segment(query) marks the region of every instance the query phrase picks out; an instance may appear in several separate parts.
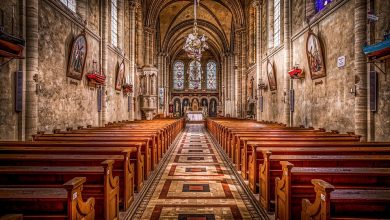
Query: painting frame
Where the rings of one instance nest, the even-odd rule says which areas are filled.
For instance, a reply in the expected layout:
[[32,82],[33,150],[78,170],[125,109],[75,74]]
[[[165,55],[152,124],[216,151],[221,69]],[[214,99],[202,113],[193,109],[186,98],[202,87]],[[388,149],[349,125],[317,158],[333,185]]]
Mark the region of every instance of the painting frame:
[[[315,34],[311,31],[308,34],[306,41],[306,48],[307,62],[311,78],[313,80],[321,78],[326,77],[326,67],[324,58],[324,54],[323,45],[321,39]],[[313,45],[314,47],[314,51],[313,53],[311,47],[309,46]]]
[[[88,51],[88,47],[86,35],[84,33],[80,33],[82,34],[77,35],[72,42],[70,49],[70,50],[67,69],[66,76],[67,77],[78,80],[82,80],[84,74],[84,70],[86,62],[86,59]],[[76,45],[77,47],[80,43],[82,47],[83,48],[76,50]],[[79,54],[80,50],[83,50],[83,53],[81,53],[81,59]]]
[[273,91],[277,90],[277,83],[276,74],[273,63],[269,60],[267,62],[267,74],[269,86],[270,91]]
[[115,85],[115,90],[117,91],[121,91],[122,89],[123,82],[125,73],[125,64],[123,59],[122,61],[119,65],[117,71]]

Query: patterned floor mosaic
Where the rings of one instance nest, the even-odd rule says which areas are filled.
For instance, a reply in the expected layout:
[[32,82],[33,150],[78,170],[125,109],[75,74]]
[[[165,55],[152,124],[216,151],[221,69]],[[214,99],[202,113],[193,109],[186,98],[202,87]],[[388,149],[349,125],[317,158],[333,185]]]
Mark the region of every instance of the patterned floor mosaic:
[[187,126],[186,130],[172,150],[168,160],[163,164],[161,169],[154,180],[136,211],[129,219],[168,219],[191,220],[235,219],[268,219],[264,213],[259,211],[259,207],[256,207],[243,187],[237,179],[236,174],[230,170],[230,166],[221,154],[206,131],[203,125],[192,124]]

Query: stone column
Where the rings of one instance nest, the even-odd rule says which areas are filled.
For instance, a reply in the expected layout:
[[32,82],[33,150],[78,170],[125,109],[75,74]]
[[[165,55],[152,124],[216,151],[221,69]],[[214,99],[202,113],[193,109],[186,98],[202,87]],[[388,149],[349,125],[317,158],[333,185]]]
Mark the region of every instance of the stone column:
[[150,45],[149,36],[150,36],[148,31],[147,28],[144,28],[144,49],[145,53],[144,55],[145,59],[144,57],[145,64],[146,66],[150,66],[151,65],[149,57],[150,57],[150,51],[149,47]]
[[284,0],[283,8],[284,8],[283,12],[284,20],[284,40],[285,62],[285,73],[283,73],[284,77],[284,87],[287,95],[286,96],[284,106],[284,123],[288,126],[292,126],[292,114],[293,114],[290,110],[290,101],[289,90],[294,88],[290,88],[290,80],[291,80],[287,73],[287,72],[291,67],[291,52],[290,48],[291,46],[291,42],[290,23],[290,15],[289,11],[290,7],[290,0]]
[[366,142],[367,138],[367,127],[368,123],[367,116],[367,110],[368,106],[367,101],[367,67],[366,58],[361,48],[365,45],[367,38],[367,0],[355,0],[355,7],[354,20],[355,26],[354,30],[355,38],[354,57],[355,61],[355,81],[356,85],[355,108],[355,133],[362,136],[361,140]]
[[38,41],[39,37],[38,30],[39,32],[38,23],[39,0],[30,0],[26,2],[26,55],[26,125],[25,140],[32,140],[32,135],[37,134],[38,118],[38,97],[36,91],[36,80],[38,76],[38,56],[39,58]]
[[[262,22],[261,13],[262,6],[259,0],[254,1],[254,6],[256,9],[256,81],[255,85],[257,89],[257,83],[259,83],[262,78],[262,69],[261,56],[262,52],[261,41],[262,35],[261,26]],[[257,114],[256,112],[257,121],[261,121],[261,114],[260,107],[261,106],[257,105]],[[258,90],[258,99],[260,99],[260,94]]]
[[136,5],[136,31],[137,29],[136,38],[136,51],[137,57],[136,61],[138,68],[142,68],[144,65],[144,54],[145,50],[144,39],[145,36],[144,35],[142,19],[142,8],[140,4],[138,2]]
[[[130,80],[133,84],[133,92],[130,96],[132,101],[134,99],[135,87],[136,64],[136,9],[137,5],[136,1],[130,1],[129,20],[129,26],[130,30],[129,38],[130,36],[129,42],[130,40],[129,47],[129,58],[130,62],[129,66],[130,70],[129,76],[130,74]],[[129,120],[133,121],[134,119],[134,113],[135,109],[133,109],[133,104],[132,102],[131,109],[129,115]]]
[[[109,11],[110,5],[108,1],[109,0],[103,0],[102,3],[103,7],[102,8],[102,29],[101,33],[102,38],[101,42],[102,56],[102,72],[106,74],[108,74],[108,47],[109,19]],[[106,86],[102,86],[102,91],[103,91],[101,99],[102,99],[101,119],[100,126],[104,126],[106,123],[107,102],[106,98],[106,92],[107,86],[110,86],[109,82]]]
[[241,101],[242,97],[241,90],[241,86],[240,81],[241,83],[240,64],[240,60],[241,62],[240,56],[241,50],[240,52],[241,44],[241,35],[239,30],[235,32],[234,51],[234,71],[233,69],[234,76],[233,78],[234,82],[234,86],[235,90],[234,97],[232,97],[234,100],[235,112],[233,117],[240,117],[241,105],[238,103]]
[[232,52],[229,57],[229,63],[230,75],[229,73],[230,80],[229,78],[230,84],[230,88],[229,86],[230,94],[230,105],[231,117],[236,117],[236,102],[235,104],[236,96],[236,92],[235,94],[236,88],[236,80],[235,75],[236,77],[235,71],[236,67],[234,54]]
[[248,79],[246,70],[247,60],[247,54],[246,52],[248,48],[248,44],[247,40],[246,31],[244,28],[241,33],[240,60],[240,70],[241,80],[240,87],[241,85],[240,91],[242,95],[241,94],[240,104],[241,108],[240,113],[241,117],[246,117],[247,105],[247,97],[248,99],[247,92],[247,83]]
[[170,92],[171,85],[169,75],[170,77],[170,64],[168,55],[166,55],[164,60],[165,60],[165,94],[165,104],[166,102],[165,110],[165,114],[168,115],[169,113]]

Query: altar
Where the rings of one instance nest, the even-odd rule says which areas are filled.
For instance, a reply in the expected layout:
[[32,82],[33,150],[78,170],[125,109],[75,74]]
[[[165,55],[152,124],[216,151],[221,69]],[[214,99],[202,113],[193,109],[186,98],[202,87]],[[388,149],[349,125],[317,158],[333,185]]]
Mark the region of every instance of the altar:
[[204,119],[203,112],[201,111],[187,111],[187,120],[190,121],[203,121]]

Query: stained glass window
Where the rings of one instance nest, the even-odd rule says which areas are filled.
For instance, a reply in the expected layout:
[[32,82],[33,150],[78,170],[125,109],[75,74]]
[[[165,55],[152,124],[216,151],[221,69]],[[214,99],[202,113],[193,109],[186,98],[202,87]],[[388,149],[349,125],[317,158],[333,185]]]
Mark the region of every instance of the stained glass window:
[[201,88],[202,70],[200,62],[196,61],[192,61],[190,64],[189,73],[189,89],[201,89]]
[[184,89],[184,63],[180,61],[176,61],[174,64],[173,69],[173,88],[176,90],[180,90]]
[[328,4],[332,2],[332,0],[316,0],[315,3],[315,8],[316,12],[318,12],[324,9]]
[[274,47],[276,47],[280,45],[280,25],[281,27],[280,20],[280,0],[275,0],[274,3],[274,39]]
[[61,0],[62,3],[68,7],[71,11],[76,12],[76,0]]
[[118,34],[118,13],[117,0],[111,0],[111,42],[113,46],[117,46]]
[[217,66],[215,62],[211,61],[207,63],[207,89],[210,90],[216,90],[217,88]]

